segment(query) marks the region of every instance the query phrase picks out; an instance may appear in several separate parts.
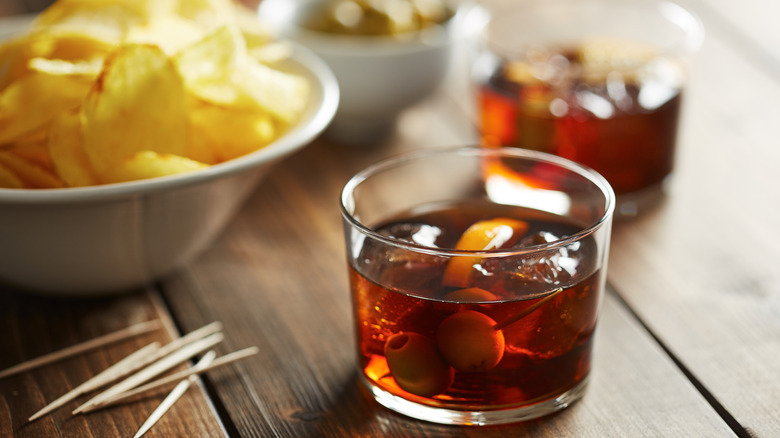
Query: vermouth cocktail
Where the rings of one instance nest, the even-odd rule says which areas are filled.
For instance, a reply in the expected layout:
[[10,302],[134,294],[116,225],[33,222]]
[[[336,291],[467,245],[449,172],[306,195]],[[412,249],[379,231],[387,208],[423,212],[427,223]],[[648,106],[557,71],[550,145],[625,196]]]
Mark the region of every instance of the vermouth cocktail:
[[[469,148],[424,153],[380,164],[355,177],[345,188],[343,203],[359,367],[364,381],[379,402],[405,414],[432,421],[461,424],[492,424],[532,418],[560,409],[582,396],[591,367],[591,354],[605,274],[605,263],[613,203],[612,192],[602,178],[558,157],[522,151]],[[513,170],[508,179],[491,170],[496,163]],[[522,183],[517,176],[521,174],[529,175]]]

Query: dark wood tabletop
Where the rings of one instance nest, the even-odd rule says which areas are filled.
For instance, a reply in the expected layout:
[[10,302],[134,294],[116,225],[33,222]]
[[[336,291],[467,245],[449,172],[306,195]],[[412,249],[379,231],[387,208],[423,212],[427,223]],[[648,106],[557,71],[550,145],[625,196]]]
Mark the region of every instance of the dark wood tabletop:
[[[341,146],[320,138],[280,163],[255,191],[222,234],[198,258],[178,272],[138,291],[92,299],[54,298],[0,287],[0,369],[147,320],[160,319],[164,328],[0,381],[0,437],[132,436],[164,396],[162,392],[85,415],[71,416],[76,401],[31,424],[26,419],[47,403],[150,341],[165,342],[213,321],[222,321],[225,341],[216,348],[220,354],[256,345],[260,354],[206,373],[145,436],[325,437],[362,436],[488,437],[509,436],[611,437],[707,436],[780,437],[780,191],[780,144],[775,130],[780,116],[780,36],[776,24],[780,3],[755,0],[693,0],[683,3],[699,14],[707,31],[685,102],[675,177],[670,193],[659,206],[632,220],[615,223],[608,269],[608,288],[596,336],[593,373],[585,398],[561,413],[520,424],[485,427],[442,426],[406,418],[381,407],[362,390],[357,379],[351,311],[338,196],[346,180],[358,170],[386,156],[411,149],[476,143],[476,131],[457,81],[450,81],[431,97],[404,112],[388,142],[370,148]],[[34,13],[45,7],[45,1],[1,0],[0,17]]]

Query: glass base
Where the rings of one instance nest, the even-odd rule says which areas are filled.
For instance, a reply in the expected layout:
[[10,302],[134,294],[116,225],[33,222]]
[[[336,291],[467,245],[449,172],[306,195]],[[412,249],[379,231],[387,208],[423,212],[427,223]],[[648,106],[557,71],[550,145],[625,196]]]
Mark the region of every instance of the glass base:
[[616,202],[615,217],[619,219],[631,219],[636,217],[659,205],[665,198],[669,190],[671,177],[667,177],[662,182],[633,193],[621,194],[616,196]]
[[401,414],[417,419],[436,423],[452,425],[467,425],[472,426],[504,424],[525,421],[548,415],[566,408],[583,396],[589,379],[587,377],[571,389],[556,397],[522,407],[496,410],[473,411],[457,410],[425,405],[413,402],[393,394],[375,385],[363,376],[361,379],[378,403]]

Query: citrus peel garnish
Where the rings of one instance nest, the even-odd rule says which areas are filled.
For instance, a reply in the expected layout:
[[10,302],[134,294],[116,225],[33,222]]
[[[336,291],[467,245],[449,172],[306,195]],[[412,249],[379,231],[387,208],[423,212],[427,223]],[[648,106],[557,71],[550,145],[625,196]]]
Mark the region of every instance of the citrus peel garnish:
[[[485,251],[511,247],[528,231],[528,224],[524,221],[508,218],[495,218],[476,222],[471,225],[460,237],[455,247],[456,250],[479,251]],[[480,263],[482,257],[476,256],[456,256],[449,259],[443,278],[442,283],[446,286],[465,288],[470,286],[471,277],[474,271],[473,266]]]

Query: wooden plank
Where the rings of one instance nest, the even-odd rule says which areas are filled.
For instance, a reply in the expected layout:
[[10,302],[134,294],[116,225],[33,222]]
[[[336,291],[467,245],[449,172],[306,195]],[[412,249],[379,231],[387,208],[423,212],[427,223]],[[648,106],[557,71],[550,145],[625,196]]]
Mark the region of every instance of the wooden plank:
[[[26,419],[50,402],[136,350],[154,341],[168,343],[176,334],[169,318],[154,292],[141,292],[115,297],[72,299],[27,295],[7,289],[0,289],[0,357],[0,368],[5,368],[15,364],[140,322],[158,319],[163,320],[164,328],[20,374],[0,379],[0,436],[28,437],[51,436],[132,436],[163,397],[164,393],[112,408],[74,417],[69,413],[88,397],[83,396],[30,424]],[[155,426],[146,436],[219,436],[223,434],[221,425],[210,405],[202,388],[193,386]]]
[[[237,365],[236,370],[208,375],[215,384],[214,400],[225,409],[227,431],[244,436],[323,436],[441,436],[688,436],[701,433],[710,436],[729,436],[731,431],[636,323],[608,298],[597,344],[596,372],[586,400],[560,415],[520,425],[483,428],[451,428],[408,419],[380,407],[362,391],[355,375],[353,330],[338,202],[339,191],[350,174],[378,157],[419,143],[404,139],[403,144],[391,144],[389,148],[357,151],[317,142],[281,164],[260,187],[218,241],[184,272],[166,283],[163,292],[176,317],[186,329],[216,318],[224,321],[228,348],[234,349],[256,344],[261,350],[260,356]],[[414,133],[399,132],[399,137],[424,135],[422,131]],[[246,377],[242,382],[232,377],[236,371]],[[432,118],[430,110],[418,116]]]
[[0,3],[0,17],[4,17],[19,14],[26,12],[22,7],[14,2],[10,2],[6,3]]
[[[777,252],[780,241],[780,189],[780,154],[775,127],[780,117],[780,80],[760,67],[734,43],[731,30],[718,27],[719,21],[702,15],[709,35],[702,49],[687,105],[677,173],[671,195],[662,207],[639,220],[619,226],[614,233],[609,280],[650,327],[739,423],[756,436],[780,436],[780,413],[773,407],[780,392],[780,341],[780,259]],[[743,3],[733,3],[730,8],[736,13]]]

